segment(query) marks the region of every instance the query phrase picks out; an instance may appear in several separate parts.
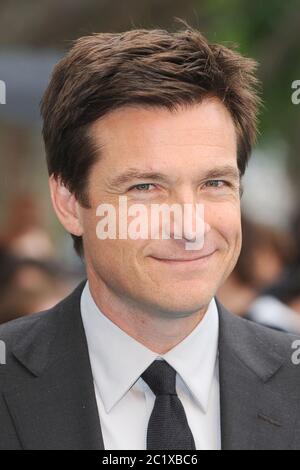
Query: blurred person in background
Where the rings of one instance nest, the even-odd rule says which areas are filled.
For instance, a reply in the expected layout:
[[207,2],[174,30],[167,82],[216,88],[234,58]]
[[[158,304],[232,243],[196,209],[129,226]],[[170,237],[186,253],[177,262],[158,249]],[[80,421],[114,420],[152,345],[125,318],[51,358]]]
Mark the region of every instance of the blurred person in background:
[[4,229],[0,234],[0,323],[4,323],[19,317],[29,315],[50,308],[63,298],[72,290],[82,277],[81,271],[64,265],[59,261],[51,238],[43,225],[39,207],[33,194],[27,193],[15,195],[11,203],[7,219],[4,224]]
[[299,335],[300,333],[300,266],[296,269],[288,269],[281,277],[278,281],[261,292],[256,300],[250,306],[247,318],[256,322],[275,329]]
[[34,258],[21,257],[10,251],[5,247],[0,247],[0,324],[7,322],[16,318],[32,314],[52,307],[69,293],[78,281],[77,273],[70,271],[53,259],[41,260]]
[[242,222],[243,243],[240,256],[235,269],[231,275],[218,292],[218,297],[223,304],[231,311],[237,315],[246,317],[249,313],[250,307],[264,289],[270,286],[280,278],[285,270],[292,262],[295,258],[296,254],[296,244],[291,234],[286,231],[278,229],[255,222],[243,215]]
[[260,291],[257,299],[250,305],[247,316],[250,320],[255,321],[269,327],[290,333],[296,334],[300,334],[300,214],[299,212],[294,215],[291,225],[291,236],[294,243],[292,248],[290,244],[285,244],[285,268],[274,281]]
[[21,258],[28,258],[42,260],[53,259],[55,256],[55,247],[47,231],[44,226],[41,210],[37,202],[38,198],[34,194],[28,193],[20,193],[14,196],[7,212],[7,218],[3,224],[4,229],[0,233],[0,242],[13,254]]
[[296,255],[293,262],[291,264],[291,269],[295,268],[297,271],[300,266],[300,208],[300,202],[299,200],[297,206],[299,211],[295,212],[295,213],[292,219],[291,226],[291,232],[294,238],[296,246]]

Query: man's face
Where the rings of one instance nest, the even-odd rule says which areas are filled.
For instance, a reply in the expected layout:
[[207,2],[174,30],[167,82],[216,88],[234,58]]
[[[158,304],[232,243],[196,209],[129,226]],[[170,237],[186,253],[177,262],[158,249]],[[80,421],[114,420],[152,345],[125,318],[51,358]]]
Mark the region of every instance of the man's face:
[[[237,138],[232,118],[223,104],[217,99],[210,98],[199,104],[173,112],[163,109],[129,107],[117,110],[92,125],[91,134],[103,154],[92,170],[88,185],[90,209],[81,209],[85,255],[88,275],[98,278],[100,290],[103,284],[115,295],[130,305],[152,314],[179,317],[194,314],[207,305],[234,268],[241,249],[240,200],[239,192],[240,184],[237,163]],[[187,251],[185,245],[186,239],[136,239],[113,239],[99,240],[96,234],[96,227],[99,220],[95,212],[99,204],[112,204],[119,211],[119,196],[126,196],[128,206],[139,203],[144,205],[149,213],[152,204],[191,204],[195,207],[195,203],[204,205],[204,219],[207,227],[203,249]]]

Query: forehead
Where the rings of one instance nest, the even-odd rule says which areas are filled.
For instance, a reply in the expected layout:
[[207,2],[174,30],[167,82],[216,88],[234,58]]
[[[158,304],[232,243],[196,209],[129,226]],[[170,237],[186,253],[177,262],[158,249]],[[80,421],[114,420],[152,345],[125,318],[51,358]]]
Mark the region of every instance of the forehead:
[[123,158],[129,163],[136,158],[143,158],[146,162],[164,158],[189,155],[192,161],[194,155],[198,157],[201,153],[202,158],[215,156],[236,157],[236,132],[233,120],[229,112],[223,103],[216,98],[209,98],[198,104],[180,108],[175,111],[157,107],[127,106],[114,111],[94,123],[91,128],[91,134],[94,140],[102,150],[102,154],[110,159]]

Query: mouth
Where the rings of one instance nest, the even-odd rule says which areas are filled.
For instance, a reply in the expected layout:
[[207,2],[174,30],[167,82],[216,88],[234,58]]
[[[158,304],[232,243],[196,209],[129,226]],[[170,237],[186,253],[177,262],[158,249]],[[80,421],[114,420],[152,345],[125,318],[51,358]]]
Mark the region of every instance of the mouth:
[[216,251],[215,249],[215,251],[207,255],[195,257],[175,258],[161,258],[153,256],[151,256],[151,258],[157,261],[167,265],[176,266],[195,266],[203,264],[207,262],[213,256]]

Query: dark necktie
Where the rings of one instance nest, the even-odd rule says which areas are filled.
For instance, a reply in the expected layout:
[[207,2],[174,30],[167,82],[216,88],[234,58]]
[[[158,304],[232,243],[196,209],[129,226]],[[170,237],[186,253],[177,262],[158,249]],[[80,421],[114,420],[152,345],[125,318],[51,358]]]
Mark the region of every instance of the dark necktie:
[[176,393],[176,372],[165,360],[155,360],[141,376],[156,396],[154,407],[151,415],[149,421],[147,433],[147,450],[196,450],[193,436],[189,427],[183,406]]

